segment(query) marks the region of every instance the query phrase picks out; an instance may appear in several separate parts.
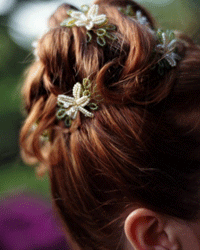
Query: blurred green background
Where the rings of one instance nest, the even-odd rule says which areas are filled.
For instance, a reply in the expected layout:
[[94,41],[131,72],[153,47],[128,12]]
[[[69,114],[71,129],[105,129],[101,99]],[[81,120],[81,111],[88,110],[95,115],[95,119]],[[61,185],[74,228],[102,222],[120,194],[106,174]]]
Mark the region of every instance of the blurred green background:
[[[18,141],[19,131],[23,121],[22,111],[20,97],[20,91],[23,80],[24,72],[33,59],[31,48],[31,43],[44,32],[44,25],[46,18],[64,1],[33,1],[7,0],[0,0],[0,92],[0,113],[1,117],[0,142],[0,187],[1,197],[7,196],[11,192],[30,192],[37,193],[47,198],[49,197],[49,190],[47,177],[40,180],[36,178],[33,168],[24,164],[20,157]],[[183,31],[194,39],[198,43],[200,43],[200,30],[199,26],[200,18],[200,0],[140,0],[139,2],[144,4],[154,15],[163,28],[178,29]],[[84,3],[89,3],[89,1],[74,0],[75,4],[79,6]]]

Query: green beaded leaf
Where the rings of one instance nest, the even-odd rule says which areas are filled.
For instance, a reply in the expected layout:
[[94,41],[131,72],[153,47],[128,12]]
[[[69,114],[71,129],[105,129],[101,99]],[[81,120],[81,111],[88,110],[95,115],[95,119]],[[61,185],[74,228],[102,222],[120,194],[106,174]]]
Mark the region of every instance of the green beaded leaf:
[[102,47],[106,45],[106,39],[105,41],[104,37],[97,37],[97,42],[101,47],[102,45]]
[[173,31],[172,30],[168,30],[165,32],[167,36],[170,41],[175,39],[175,35]]
[[135,14],[133,10],[131,5],[127,5],[126,11],[126,15],[130,16],[134,16]]
[[160,43],[161,43],[165,42],[163,40],[163,36],[162,35],[164,32],[166,36],[166,38],[168,41],[169,42],[175,39],[175,35],[173,31],[171,30],[166,30],[165,32],[161,29],[158,29],[156,34],[157,34],[158,39]]
[[84,92],[83,90],[83,96],[86,96],[90,97],[91,96],[91,92],[89,90],[85,90]]
[[162,35],[163,31],[160,29],[158,29],[156,33],[158,39],[160,43],[163,43],[163,39]]
[[133,10],[131,5],[127,5],[126,9],[121,7],[120,6],[119,11],[123,13],[124,15],[129,16],[134,16],[135,14]]
[[60,25],[62,26],[71,27],[75,26],[75,24],[76,20],[71,18],[67,18],[69,19],[65,19]]
[[62,109],[62,108],[58,110],[56,114],[57,119],[61,120],[62,119],[66,116],[65,109]]
[[58,101],[57,104],[59,107],[63,108],[64,104],[63,103]]
[[67,11],[67,15],[71,16],[71,13],[74,11],[70,9],[70,10]]
[[70,128],[68,127],[70,127],[72,122],[70,117],[68,116],[66,116],[65,120],[64,124],[65,122],[66,127]]
[[117,36],[111,33],[107,32],[105,36],[110,39],[112,40],[116,40],[117,38]]
[[87,43],[89,43],[92,39],[92,35],[88,32],[86,33],[87,35]]
[[98,109],[98,105],[95,103],[89,103],[88,106],[91,110],[97,110]]
[[108,22],[108,18],[106,18],[104,22],[99,26],[104,27],[105,27],[105,24],[106,26]]
[[106,33],[106,30],[102,28],[99,28],[99,30],[98,28],[96,32],[97,36],[103,37]]
[[107,29],[105,30],[116,30],[116,26],[112,24],[107,24],[105,28]]
[[84,89],[89,89],[91,86],[91,82],[88,78],[84,78],[83,81],[83,85]]
[[42,140],[45,141],[49,141],[50,138],[48,130],[45,130],[42,135]]

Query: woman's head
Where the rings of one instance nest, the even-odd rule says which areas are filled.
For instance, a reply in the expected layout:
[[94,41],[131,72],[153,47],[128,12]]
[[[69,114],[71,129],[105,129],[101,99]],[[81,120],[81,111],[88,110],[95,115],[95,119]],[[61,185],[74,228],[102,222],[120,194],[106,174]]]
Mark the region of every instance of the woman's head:
[[[95,3],[99,5],[99,14],[106,14],[108,22],[116,27],[111,33],[116,39],[105,38],[106,44],[101,47],[97,42],[93,31],[91,41],[87,42],[86,27],[67,27],[59,25],[68,17],[67,11],[74,7],[65,4],[61,6],[49,20],[50,29],[38,42],[37,51],[38,59],[30,67],[23,90],[25,105],[28,115],[21,132],[21,143],[24,154],[30,158],[35,158],[48,167],[54,204],[73,240],[83,249],[125,249],[126,236],[132,239],[129,234],[133,224],[137,224],[135,215],[147,215],[147,218],[154,218],[156,213],[163,217],[168,216],[191,222],[197,218],[200,204],[198,199],[199,185],[198,175],[199,171],[199,136],[198,129],[200,117],[199,108],[200,76],[200,48],[182,34],[176,33],[176,49],[173,53],[180,57],[175,68],[162,63],[162,55],[156,50],[158,42],[154,31],[155,27],[153,18],[144,8],[132,1],[100,0]],[[73,87],[77,81],[81,83],[85,77],[91,81],[91,98],[98,106],[98,110],[92,111],[94,118],[87,118],[80,111],[68,128],[62,119],[58,120],[56,116],[58,95],[63,94],[71,95]],[[138,20],[124,14],[127,10],[127,6],[134,14],[138,13],[144,17],[147,25],[143,24]],[[45,142],[42,138],[43,133],[48,133],[49,140]],[[149,227],[155,223],[150,220],[145,219]],[[31,128],[37,122],[36,130]]]

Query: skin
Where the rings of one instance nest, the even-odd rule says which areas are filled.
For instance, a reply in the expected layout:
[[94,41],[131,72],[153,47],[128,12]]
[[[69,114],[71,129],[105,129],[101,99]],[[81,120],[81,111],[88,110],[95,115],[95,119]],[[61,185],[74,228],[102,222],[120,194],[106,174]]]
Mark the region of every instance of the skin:
[[193,222],[189,222],[159,214],[145,208],[139,208],[130,213],[126,219],[124,228],[127,239],[126,250],[190,250],[200,250],[200,220]]
[[[194,222],[189,222],[175,218],[159,214],[153,211],[149,210],[145,208],[139,208],[133,210],[127,217],[124,224],[124,229],[126,237],[124,246],[124,250],[200,250],[200,219]],[[68,237],[67,237],[72,249],[81,250],[77,244],[72,239],[69,232],[67,232]]]

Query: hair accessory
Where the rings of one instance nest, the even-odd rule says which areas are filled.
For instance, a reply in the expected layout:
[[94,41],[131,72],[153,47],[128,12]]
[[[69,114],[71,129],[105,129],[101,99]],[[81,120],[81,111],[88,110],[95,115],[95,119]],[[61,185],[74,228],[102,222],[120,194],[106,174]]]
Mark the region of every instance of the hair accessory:
[[134,17],[135,16],[135,12],[133,10],[131,5],[127,5],[126,8],[119,7],[118,10],[124,14],[125,15],[130,17]]
[[157,36],[160,43],[161,44],[156,45],[156,46],[155,50],[162,55],[164,55],[164,59],[168,62],[171,67],[173,67],[177,66],[177,61],[175,60],[180,60],[181,58],[176,52],[175,54],[176,49],[176,45],[177,41],[175,38],[174,32],[170,30],[168,30],[165,32],[159,29],[157,32]]
[[177,47],[177,40],[175,39],[175,35],[173,31],[169,30],[165,32],[160,29],[156,31],[151,28],[149,23],[147,17],[143,16],[141,11],[139,10],[135,12],[134,11],[131,5],[127,5],[126,9],[122,8],[119,8],[119,12],[120,11],[125,15],[135,19],[141,24],[149,28],[149,30],[152,34],[156,36],[158,44],[156,45],[155,49],[155,53],[159,55],[160,57],[157,64],[152,67],[151,69],[153,70],[157,69],[158,74],[162,76],[165,74],[166,70],[168,70],[173,67],[177,67],[177,60],[181,60],[181,57],[176,53]]
[[58,112],[57,110],[56,116],[59,120],[64,119],[65,119],[65,125],[70,128],[71,124],[72,120],[74,120],[77,116],[79,110],[82,113],[87,117],[93,118],[94,114],[86,109],[87,106],[90,110],[94,110],[98,109],[98,107],[96,103],[90,103],[91,98],[91,90],[90,92],[91,83],[89,79],[88,78],[84,78],[82,84],[78,82],[74,85],[73,90],[73,97],[64,95],[58,95],[57,100],[57,104],[59,107]]
[[[45,142],[50,140],[50,136],[48,130],[44,130],[41,136],[40,135],[40,140],[41,142]],[[39,122],[39,120],[35,122],[32,126],[31,131],[35,131],[37,129]]]
[[[106,38],[113,40],[117,38],[114,34],[113,34],[108,31],[112,31],[116,29],[116,25],[108,24],[108,20],[105,14],[98,15],[99,6],[97,5],[92,5],[90,8],[88,5],[85,5],[81,6],[81,11],[70,10],[66,13],[71,17],[62,22],[60,25],[65,26],[70,28],[76,26],[78,27],[83,26],[87,29],[87,42],[90,42],[92,39],[94,33],[97,37],[96,39],[98,44],[101,46],[105,46],[106,44]],[[99,28],[94,27],[99,25]]]
[[175,35],[173,31],[169,30],[168,30],[165,32],[160,29],[157,30],[156,35],[158,43],[155,47],[154,51],[156,56],[158,57],[158,61],[157,62],[151,69],[152,70],[156,70],[158,74],[158,75],[162,76],[170,69],[177,66],[177,61],[181,60],[181,57],[176,53],[177,49],[177,40],[175,39]]
[[99,26],[107,22],[107,18],[105,14],[98,15],[98,9],[99,9],[98,5],[93,5],[89,8],[90,7],[86,5],[82,5],[84,6],[81,6],[82,12],[80,11],[69,10],[67,13],[71,18],[69,18],[63,21],[63,23],[61,23],[61,25],[69,27],[78,26],[78,27],[83,26],[85,26],[87,30],[91,30],[92,29],[94,25],[99,25]]
[[136,11],[136,18],[140,24],[144,25],[149,26],[149,23],[147,17],[143,16],[141,11],[137,10],[139,11]]
[[139,10],[135,12],[133,10],[131,5],[127,5],[126,8],[124,8],[120,7],[119,10],[121,12],[125,15],[135,19],[141,24],[144,25],[149,26],[149,23],[147,17],[143,16],[141,11]]

